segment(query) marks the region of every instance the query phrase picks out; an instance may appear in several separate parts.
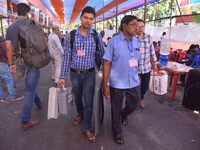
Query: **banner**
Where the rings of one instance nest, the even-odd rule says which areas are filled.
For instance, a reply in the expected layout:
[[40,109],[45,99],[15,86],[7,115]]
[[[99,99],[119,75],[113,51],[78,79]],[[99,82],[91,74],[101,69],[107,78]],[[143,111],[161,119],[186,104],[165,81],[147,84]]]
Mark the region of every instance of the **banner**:
[[181,7],[181,9],[182,15],[191,14],[192,14],[193,8],[193,6],[191,5],[187,5],[189,6]]
[[190,4],[195,4],[200,3],[200,0],[190,0]]
[[180,6],[182,6],[180,7],[185,6],[189,4],[189,0],[178,0],[180,1]]
[[7,0],[0,0],[0,15],[7,17]]

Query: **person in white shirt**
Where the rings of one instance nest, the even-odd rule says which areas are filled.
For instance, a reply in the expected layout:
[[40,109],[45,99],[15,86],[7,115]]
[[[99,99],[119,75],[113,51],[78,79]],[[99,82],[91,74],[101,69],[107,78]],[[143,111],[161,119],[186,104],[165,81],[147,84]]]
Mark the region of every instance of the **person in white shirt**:
[[52,33],[49,35],[48,40],[48,45],[50,53],[51,56],[53,60],[52,67],[52,79],[54,79],[56,84],[59,81],[61,69],[62,57],[63,59],[64,52],[63,48],[61,44],[60,38],[59,38],[61,34],[58,26],[54,26],[52,29]]

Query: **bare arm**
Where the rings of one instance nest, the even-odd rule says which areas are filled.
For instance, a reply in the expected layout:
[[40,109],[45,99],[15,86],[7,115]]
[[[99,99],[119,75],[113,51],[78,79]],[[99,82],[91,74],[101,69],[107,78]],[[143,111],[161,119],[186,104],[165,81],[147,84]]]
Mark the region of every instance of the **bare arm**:
[[103,74],[103,92],[105,97],[108,98],[109,98],[109,94],[110,96],[109,91],[109,87],[108,83],[110,71],[111,66],[111,62],[107,60],[106,59],[104,63]]
[[16,67],[13,61],[13,49],[12,42],[10,40],[6,40],[6,49],[8,61],[8,66],[9,64],[11,73],[16,73]]
[[13,49],[12,42],[10,40],[6,40],[6,49],[8,61],[8,64],[11,65],[13,64]]

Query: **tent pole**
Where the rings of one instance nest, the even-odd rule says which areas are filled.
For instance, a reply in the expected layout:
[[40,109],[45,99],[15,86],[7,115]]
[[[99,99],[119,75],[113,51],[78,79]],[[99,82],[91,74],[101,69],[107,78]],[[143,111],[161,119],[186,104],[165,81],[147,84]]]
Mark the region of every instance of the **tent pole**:
[[[176,0],[176,4],[177,4],[180,15],[181,16],[182,16],[182,14],[178,1]],[[181,17],[183,22],[184,25],[186,25],[185,21],[184,21],[183,17]]]
[[116,1],[116,34],[118,31],[118,27],[117,23],[118,23],[117,17],[118,11],[118,0],[114,0]]
[[0,18],[1,25],[1,29],[2,37],[4,38],[3,25],[2,18]]
[[170,14],[170,28],[169,37],[171,40],[171,32],[172,20],[172,16],[173,2],[175,0],[171,0],[170,9],[171,9]]
[[[96,16],[95,18],[95,31],[96,29]],[[95,11],[96,11],[96,7],[94,6]]]
[[[104,29],[104,12],[103,14],[103,31]],[[103,8],[104,6],[104,0],[103,1]]]
[[144,21],[146,24],[146,18],[147,6],[147,0],[145,0],[144,7]]

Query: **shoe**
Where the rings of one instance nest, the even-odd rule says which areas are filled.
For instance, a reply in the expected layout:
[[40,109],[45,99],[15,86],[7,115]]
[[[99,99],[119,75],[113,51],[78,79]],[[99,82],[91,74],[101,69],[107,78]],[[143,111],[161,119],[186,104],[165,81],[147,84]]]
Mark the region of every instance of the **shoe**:
[[113,138],[115,143],[119,145],[120,145],[124,144],[124,140],[122,135],[118,134],[116,134],[116,136],[115,134]]
[[35,126],[39,123],[39,120],[32,120],[27,123],[25,124],[22,124],[22,130],[27,130]]
[[139,105],[141,109],[145,109],[145,105],[143,100],[142,99],[139,103]]
[[4,98],[0,98],[0,102],[4,102],[6,100]]
[[128,121],[127,117],[122,117],[122,121],[121,119],[122,123],[123,124],[121,125],[126,126],[128,125]]
[[73,125],[75,126],[79,126],[81,123],[82,119],[79,115],[75,117],[73,121]]
[[24,96],[20,96],[18,95],[16,96],[12,98],[11,97],[11,101],[16,101],[21,100],[25,97]]
[[85,136],[88,141],[92,143],[94,143],[96,141],[96,137],[95,136],[91,131],[84,131]]
[[37,105],[36,104],[37,110],[39,110],[43,109],[43,105],[41,104]]

